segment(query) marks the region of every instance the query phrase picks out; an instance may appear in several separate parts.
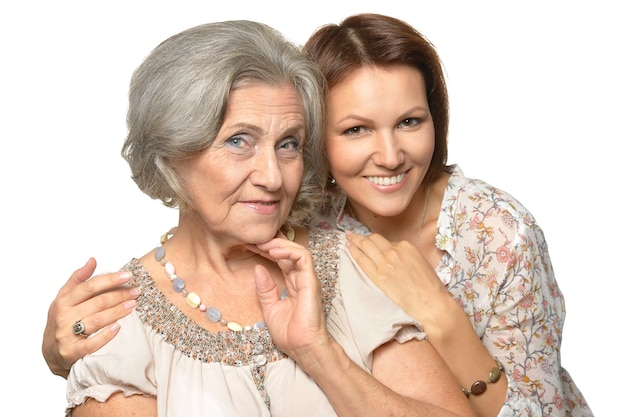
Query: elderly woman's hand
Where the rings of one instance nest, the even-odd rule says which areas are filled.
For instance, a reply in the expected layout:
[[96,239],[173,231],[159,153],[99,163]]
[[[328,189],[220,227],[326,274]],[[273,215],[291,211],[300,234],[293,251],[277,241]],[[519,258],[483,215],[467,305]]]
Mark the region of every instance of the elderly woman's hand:
[[257,293],[262,307],[265,320],[275,344],[285,353],[297,362],[306,370],[305,360],[316,356],[314,350],[327,343],[330,337],[327,332],[321,297],[321,285],[314,271],[312,255],[307,249],[297,243],[281,238],[277,238],[257,246],[264,256],[277,262],[284,275],[284,282],[275,282],[265,267],[258,265],[255,270]]
[[49,308],[47,322],[43,338],[42,353],[51,371],[55,374],[66,378],[73,363],[80,358],[98,349],[112,339],[119,330],[119,326],[114,322],[130,313],[135,305],[135,300],[141,292],[138,288],[123,286],[131,277],[128,272],[118,272],[100,275],[90,278],[96,267],[95,258],[90,258],[85,265],[74,272],[66,283],[59,291]]

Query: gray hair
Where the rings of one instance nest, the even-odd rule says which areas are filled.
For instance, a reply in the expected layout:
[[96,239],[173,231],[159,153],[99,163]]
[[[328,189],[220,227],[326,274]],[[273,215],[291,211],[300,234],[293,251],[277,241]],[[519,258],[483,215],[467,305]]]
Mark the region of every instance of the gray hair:
[[325,83],[316,66],[292,43],[288,41],[277,31],[262,23],[241,20],[210,23],[188,29],[167,39],[157,46],[134,72],[130,85],[127,119],[128,135],[122,149],[122,155],[130,166],[133,179],[144,193],[170,207],[179,207],[182,211],[192,206],[171,161],[189,158],[208,148],[214,140],[223,122],[231,90],[247,82],[277,85],[287,82],[294,86],[302,101],[306,126],[306,136],[304,148],[304,171],[300,191],[292,208],[290,220],[297,223],[305,222],[311,211],[318,205],[327,170],[326,155],[318,150],[323,149],[325,109],[324,101]]

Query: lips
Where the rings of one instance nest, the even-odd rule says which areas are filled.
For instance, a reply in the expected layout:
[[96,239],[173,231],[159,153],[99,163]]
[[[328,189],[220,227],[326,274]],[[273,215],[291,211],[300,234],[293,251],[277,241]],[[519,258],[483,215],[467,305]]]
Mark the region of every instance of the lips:
[[385,186],[394,185],[401,181],[406,177],[406,173],[402,173],[397,175],[391,176],[367,176],[366,179],[376,185]]
[[272,214],[276,212],[278,206],[279,200],[274,200],[270,201],[242,201],[241,204],[250,209],[251,209],[260,214]]

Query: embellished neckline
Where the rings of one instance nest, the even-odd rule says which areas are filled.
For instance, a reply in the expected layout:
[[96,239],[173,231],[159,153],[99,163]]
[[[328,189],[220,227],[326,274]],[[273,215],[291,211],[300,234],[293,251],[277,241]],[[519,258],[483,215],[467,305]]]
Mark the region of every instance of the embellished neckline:
[[184,279],[176,274],[175,266],[170,262],[165,259],[165,248],[163,246],[176,231],[176,226],[160,237],[160,244],[155,251],[155,260],[163,266],[166,276],[171,280],[173,290],[185,297],[186,305],[192,309],[197,309],[203,313],[208,320],[213,323],[218,323],[230,330],[236,332],[240,332],[244,330],[259,329],[268,327],[264,322],[257,322],[252,325],[243,326],[237,322],[229,320],[223,317],[221,312],[218,307],[212,306],[208,306],[202,302],[201,298],[197,293],[187,289]]
[[[270,400],[265,388],[264,380],[267,365],[288,358],[274,343],[267,328],[245,330],[234,332],[229,330],[213,331],[208,330],[192,319],[173,303],[161,290],[151,275],[138,259],[132,258],[122,269],[132,273],[130,284],[141,288],[141,294],[137,301],[137,305],[133,313],[146,327],[146,337],[162,338],[163,342],[171,346],[185,356],[204,363],[212,363],[236,367],[247,366],[258,389],[268,407]],[[322,283],[322,301],[325,315],[329,314],[337,289],[338,259],[337,250],[338,238],[335,231],[318,230],[309,235],[309,248],[314,255],[316,272]]]
[[[170,262],[165,259],[165,249],[163,245],[176,233],[178,227],[174,227],[160,237],[160,244],[155,250],[155,259],[164,269],[166,275],[172,283],[172,288],[175,292],[180,294],[185,297],[186,305],[192,309],[199,309],[210,322],[219,324],[234,332],[240,332],[244,330],[258,329],[267,328],[267,325],[262,321],[249,325],[244,326],[235,321],[231,321],[223,317],[221,312],[218,307],[212,306],[208,306],[202,302],[202,300],[198,293],[187,289],[184,279],[176,274],[175,266]],[[295,239],[295,230],[290,226],[286,232],[286,238],[292,241]],[[285,288],[281,294],[281,300],[287,297],[287,291]]]

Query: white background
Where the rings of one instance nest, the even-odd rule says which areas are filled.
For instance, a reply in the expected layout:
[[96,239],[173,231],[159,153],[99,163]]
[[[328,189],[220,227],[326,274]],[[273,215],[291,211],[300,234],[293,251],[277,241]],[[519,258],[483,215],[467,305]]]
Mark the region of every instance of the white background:
[[0,89],[2,262],[4,295],[0,308],[3,325],[1,346],[4,388],[0,393],[2,409],[24,408],[28,415],[62,416],[65,402],[65,381],[49,372],[39,350],[49,304],[72,271],[94,255],[99,261],[98,272],[116,270],[133,256],[140,256],[157,244],[159,236],[177,221],[177,213],[144,196],[130,179],[128,169],[119,153],[125,134],[126,93],[131,73],[156,44],[177,32],[208,21],[243,18],[267,22],[301,44],[317,26],[360,12],[380,12],[404,19],[420,30],[436,45],[446,68],[451,98],[450,163],[459,163],[467,176],[480,178],[513,194],[536,216],[549,242],[552,259],[568,308],[562,348],[563,361],[598,416],[608,415],[622,402],[623,386],[610,382],[624,377],[619,304],[624,303],[625,277],[620,244],[624,237],[623,184],[625,102],[624,21],[617,2],[493,1],[358,1],[322,3],[252,1],[250,2],[128,1],[123,2],[25,1],[0,6]]

